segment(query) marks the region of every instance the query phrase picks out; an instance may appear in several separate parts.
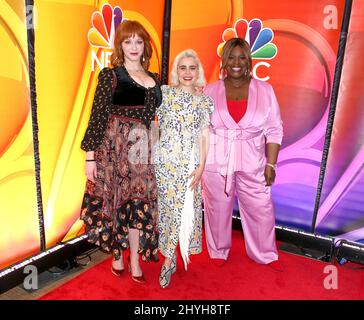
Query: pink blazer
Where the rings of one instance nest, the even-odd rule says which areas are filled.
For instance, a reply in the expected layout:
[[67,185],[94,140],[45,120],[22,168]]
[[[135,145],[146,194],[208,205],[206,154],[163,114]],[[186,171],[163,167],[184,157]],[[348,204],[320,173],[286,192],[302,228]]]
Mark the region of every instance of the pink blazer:
[[237,124],[229,113],[227,106],[224,82],[220,80],[209,85],[205,88],[205,93],[213,99],[215,106],[215,110],[211,116],[210,139],[210,145],[205,168],[206,171],[218,172],[225,176],[231,175],[236,171],[241,171],[255,173],[264,169],[266,160],[265,155],[265,143],[274,143],[281,144],[283,136],[282,122],[278,103],[271,85],[260,80],[252,79],[249,88],[249,92],[247,110],[244,116]]

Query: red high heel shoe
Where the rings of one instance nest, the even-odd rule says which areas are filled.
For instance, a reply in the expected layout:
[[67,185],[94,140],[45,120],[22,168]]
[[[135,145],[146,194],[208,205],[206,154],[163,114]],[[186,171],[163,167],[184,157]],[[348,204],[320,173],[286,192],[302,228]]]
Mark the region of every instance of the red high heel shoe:
[[128,260],[128,272],[130,272],[132,280],[138,283],[145,283],[146,281],[144,277],[144,274],[143,274],[140,276],[133,276],[131,268],[130,257],[129,255]]

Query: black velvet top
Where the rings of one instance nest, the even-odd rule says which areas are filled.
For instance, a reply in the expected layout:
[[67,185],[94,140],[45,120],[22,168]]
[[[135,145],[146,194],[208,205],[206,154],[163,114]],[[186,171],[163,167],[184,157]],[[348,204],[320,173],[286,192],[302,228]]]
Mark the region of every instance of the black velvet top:
[[[157,75],[152,73],[148,72],[151,77],[155,80],[156,85],[150,88],[146,88],[136,82],[128,73],[124,65],[113,69],[109,68],[105,68],[100,71],[98,79],[99,80],[95,94],[90,118],[85,135],[81,144],[81,148],[86,151],[96,151],[102,142],[110,114],[136,119],[140,120],[149,129],[152,121],[155,119],[155,112],[157,107],[161,104],[162,98],[162,94],[160,88],[160,82]],[[140,105],[140,109],[135,107]]]

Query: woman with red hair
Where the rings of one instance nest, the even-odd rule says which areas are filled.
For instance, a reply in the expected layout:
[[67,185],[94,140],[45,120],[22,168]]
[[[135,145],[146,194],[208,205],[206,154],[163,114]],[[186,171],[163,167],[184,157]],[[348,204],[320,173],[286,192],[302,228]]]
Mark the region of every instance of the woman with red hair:
[[81,147],[86,153],[85,173],[88,179],[82,205],[81,218],[85,223],[89,241],[98,245],[104,250],[114,254],[111,270],[114,275],[120,276],[124,270],[123,252],[130,247],[128,266],[133,280],[140,283],[145,281],[139,262],[139,253],[144,261],[158,261],[158,241],[155,229],[155,221],[157,214],[157,188],[149,147],[151,139],[150,129],[155,116],[155,112],[161,101],[161,91],[157,75],[148,71],[152,52],[150,36],[143,26],[135,21],[123,21],[116,30],[112,60],[112,68],[105,68],[100,72],[89,122]]

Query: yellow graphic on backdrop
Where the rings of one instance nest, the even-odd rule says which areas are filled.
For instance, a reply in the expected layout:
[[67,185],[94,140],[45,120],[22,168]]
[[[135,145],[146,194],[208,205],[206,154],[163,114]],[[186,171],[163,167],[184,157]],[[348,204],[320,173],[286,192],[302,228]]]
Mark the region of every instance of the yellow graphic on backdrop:
[[31,116],[30,111],[29,94],[27,37],[25,22],[25,12],[24,1],[12,1],[11,5],[4,1],[0,1],[0,41],[1,45],[0,58],[0,85],[1,89],[0,102],[1,115],[0,120],[0,197],[1,209],[0,213],[1,221],[0,244],[0,269],[4,268],[9,265],[38,251],[39,251],[39,238],[34,163]]

